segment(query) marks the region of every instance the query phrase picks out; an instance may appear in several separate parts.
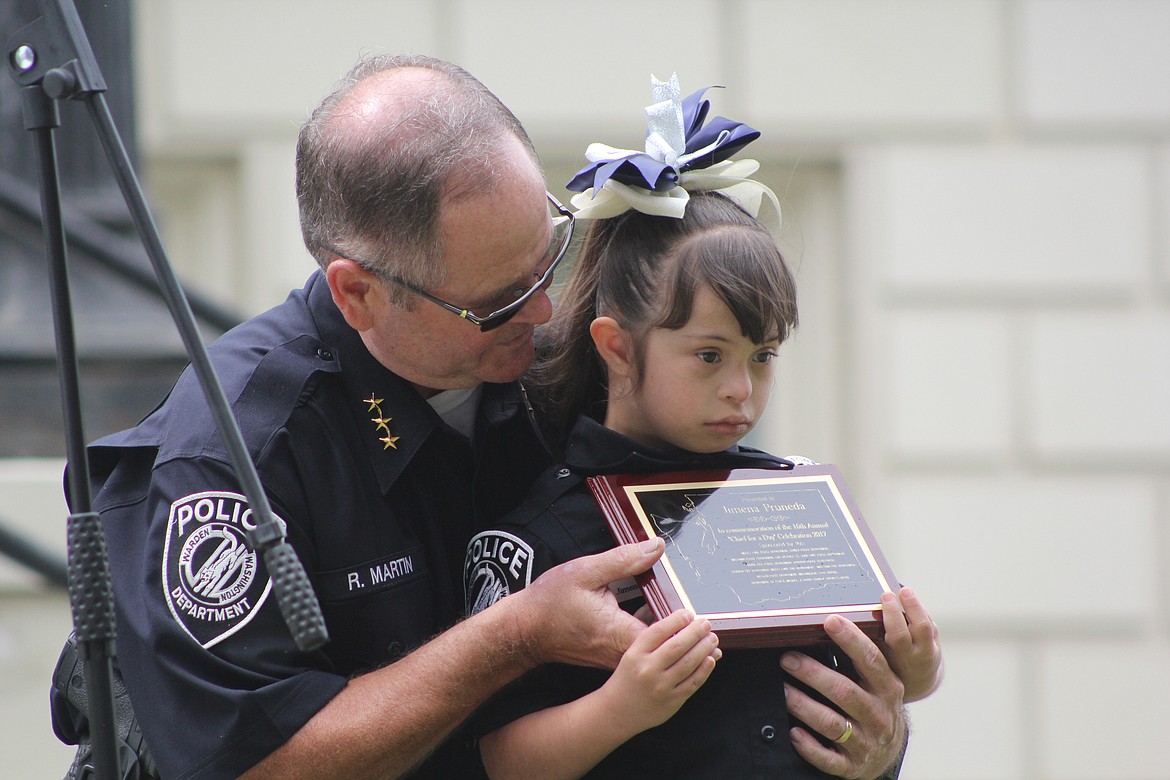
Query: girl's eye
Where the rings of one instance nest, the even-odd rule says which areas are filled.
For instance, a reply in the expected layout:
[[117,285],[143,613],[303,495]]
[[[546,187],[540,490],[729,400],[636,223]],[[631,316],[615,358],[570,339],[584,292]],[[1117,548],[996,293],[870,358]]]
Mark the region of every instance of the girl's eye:
[[699,360],[705,363],[713,364],[719,361],[719,354],[714,351],[702,351],[695,354]]
[[773,350],[766,350],[758,353],[754,356],[755,361],[759,363],[768,363],[775,359],[777,355]]

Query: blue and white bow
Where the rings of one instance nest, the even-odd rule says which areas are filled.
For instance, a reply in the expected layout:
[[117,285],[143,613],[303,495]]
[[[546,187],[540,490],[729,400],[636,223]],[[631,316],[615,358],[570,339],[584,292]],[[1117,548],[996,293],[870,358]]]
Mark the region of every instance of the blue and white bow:
[[615,148],[596,142],[585,150],[590,164],[577,173],[566,188],[579,193],[571,198],[578,219],[613,217],[631,209],[652,215],[682,218],[691,191],[719,190],[757,218],[764,197],[774,206],[774,218],[768,221],[774,229],[779,227],[780,206],[772,190],[749,177],[759,169],[758,161],[747,159],[735,161],[726,159],[760,136],[760,132],[743,123],[716,116],[704,127],[710,107],[709,101],[702,99],[705,88],[682,99],[677,75],[673,75],[668,83],[651,76],[652,105],[647,107],[648,127],[644,152]]

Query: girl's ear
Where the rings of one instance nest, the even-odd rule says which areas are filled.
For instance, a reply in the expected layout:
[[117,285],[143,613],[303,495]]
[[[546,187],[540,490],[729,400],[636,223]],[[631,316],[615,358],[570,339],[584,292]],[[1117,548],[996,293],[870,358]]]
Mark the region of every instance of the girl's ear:
[[631,377],[633,369],[633,353],[629,334],[611,317],[604,316],[594,319],[590,326],[590,334],[598,353],[607,366],[611,385],[618,379]]

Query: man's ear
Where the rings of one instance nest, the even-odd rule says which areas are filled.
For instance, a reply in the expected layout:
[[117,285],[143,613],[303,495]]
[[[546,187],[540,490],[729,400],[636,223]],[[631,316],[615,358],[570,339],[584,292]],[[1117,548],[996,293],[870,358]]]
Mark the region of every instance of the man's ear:
[[607,366],[611,385],[618,379],[627,379],[633,374],[633,352],[629,335],[612,317],[605,316],[594,319],[590,326],[590,334],[600,356]]
[[347,259],[337,258],[329,265],[325,272],[333,299],[348,324],[358,332],[369,330],[374,324],[376,310],[388,304],[376,276],[353,261]]

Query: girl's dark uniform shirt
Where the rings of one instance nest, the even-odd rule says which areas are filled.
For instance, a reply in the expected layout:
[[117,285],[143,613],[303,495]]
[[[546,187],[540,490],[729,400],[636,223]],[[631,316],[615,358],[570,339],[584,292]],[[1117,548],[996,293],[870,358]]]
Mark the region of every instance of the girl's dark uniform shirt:
[[[160,407],[135,428],[97,441],[90,450],[96,511],[102,513],[118,610],[117,652],[133,705],[163,777],[180,778],[236,776],[277,748],[344,687],[349,677],[393,661],[457,620],[462,614],[461,564],[467,539],[482,524],[516,505],[547,460],[518,385],[485,385],[473,445],[445,425],[412,386],[377,363],[341,316],[319,271],[286,302],[225,335],[209,350],[272,505],[319,596],[331,641],[315,652],[298,651],[267,587],[267,574],[243,541],[246,504],[197,383],[189,368]],[[471,741],[459,734],[421,767],[416,777],[478,777],[483,773]]]
[[[789,739],[790,719],[785,706],[784,682],[795,682],[780,668],[780,649],[742,650],[727,650],[710,678],[668,722],[636,735],[605,758],[585,777],[594,778],[762,778],[791,780],[828,777],[800,759]],[[782,468],[792,463],[744,446],[705,456],[680,450],[655,451],[608,429],[588,417],[580,417],[569,438],[563,464],[550,468],[538,480],[529,498],[496,528],[480,536],[480,550],[510,539],[528,547],[533,563],[528,580],[564,561],[610,549],[616,544],[583,478],[603,473],[639,473],[693,469]],[[572,701],[601,686],[611,674],[607,671],[560,665],[540,667],[499,694],[477,714],[475,729],[480,736],[533,712]],[[477,587],[474,564],[478,551],[469,550],[464,574],[469,604],[483,607],[493,599]],[[834,645],[799,648],[829,666],[837,665]],[[631,612],[644,603],[640,596],[622,603]]]

